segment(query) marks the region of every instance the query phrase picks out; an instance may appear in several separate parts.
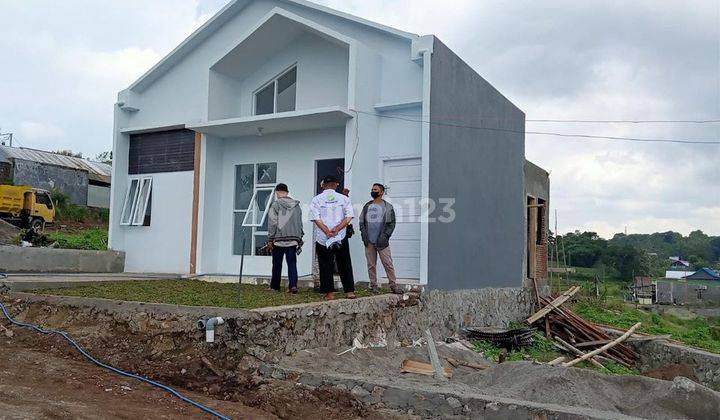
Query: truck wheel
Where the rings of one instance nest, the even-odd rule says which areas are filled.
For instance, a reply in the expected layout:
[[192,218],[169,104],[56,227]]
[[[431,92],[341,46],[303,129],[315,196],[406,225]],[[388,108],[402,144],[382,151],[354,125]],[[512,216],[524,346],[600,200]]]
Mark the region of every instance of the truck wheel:
[[45,221],[39,218],[33,218],[30,224],[30,228],[39,234],[43,233],[45,225]]

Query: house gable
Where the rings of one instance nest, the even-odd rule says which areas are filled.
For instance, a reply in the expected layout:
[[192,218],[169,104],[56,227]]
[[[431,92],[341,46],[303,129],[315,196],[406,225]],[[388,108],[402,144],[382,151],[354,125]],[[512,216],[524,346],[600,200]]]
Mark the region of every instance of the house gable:
[[[224,7],[149,70],[129,86],[128,90],[139,92],[143,91],[156,80],[221,28],[229,21],[251,4],[259,0],[233,0]],[[402,31],[377,23],[304,0],[278,0],[274,2],[281,6],[294,6],[301,9],[322,14],[332,18],[338,18],[374,31],[378,31],[391,36],[411,40],[416,39],[418,35]]]

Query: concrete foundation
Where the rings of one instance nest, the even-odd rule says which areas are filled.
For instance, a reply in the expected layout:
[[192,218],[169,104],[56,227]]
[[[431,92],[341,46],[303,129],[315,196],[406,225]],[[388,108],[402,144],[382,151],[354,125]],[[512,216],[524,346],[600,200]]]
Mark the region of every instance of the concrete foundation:
[[10,246],[0,246],[0,272],[43,272],[66,273],[109,273],[122,272],[124,269],[125,253],[120,251],[98,251]]

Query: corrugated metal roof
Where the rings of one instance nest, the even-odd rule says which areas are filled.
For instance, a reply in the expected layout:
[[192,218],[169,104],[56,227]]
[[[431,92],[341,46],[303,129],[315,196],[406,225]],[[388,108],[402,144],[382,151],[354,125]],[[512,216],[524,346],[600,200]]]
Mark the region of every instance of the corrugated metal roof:
[[81,170],[88,172],[89,178],[103,182],[110,183],[112,169],[111,165],[99,162],[95,162],[80,158],[62,155],[51,152],[34,149],[12,147],[0,145],[0,160],[18,159]]

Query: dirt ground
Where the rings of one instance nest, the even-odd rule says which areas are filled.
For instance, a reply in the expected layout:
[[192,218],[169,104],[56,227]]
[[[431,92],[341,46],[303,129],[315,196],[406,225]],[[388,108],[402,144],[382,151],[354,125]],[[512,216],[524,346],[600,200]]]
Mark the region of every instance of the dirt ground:
[[[0,416],[4,419],[79,419],[212,418],[201,411],[160,390],[132,379],[118,376],[98,367],[87,361],[59,337],[45,336],[20,328],[9,327],[13,337],[9,337],[0,329]],[[194,376],[189,370],[191,363],[186,366],[188,380],[165,378],[175,368],[165,360],[165,372],[153,377],[175,387],[179,392],[232,418],[274,419],[279,418],[321,418],[325,419],[378,418],[397,417],[391,412],[380,412],[366,409],[348,393],[337,390],[309,390],[290,381],[269,381],[250,375],[229,382],[203,375]],[[199,377],[205,377],[201,383],[193,380]]]

